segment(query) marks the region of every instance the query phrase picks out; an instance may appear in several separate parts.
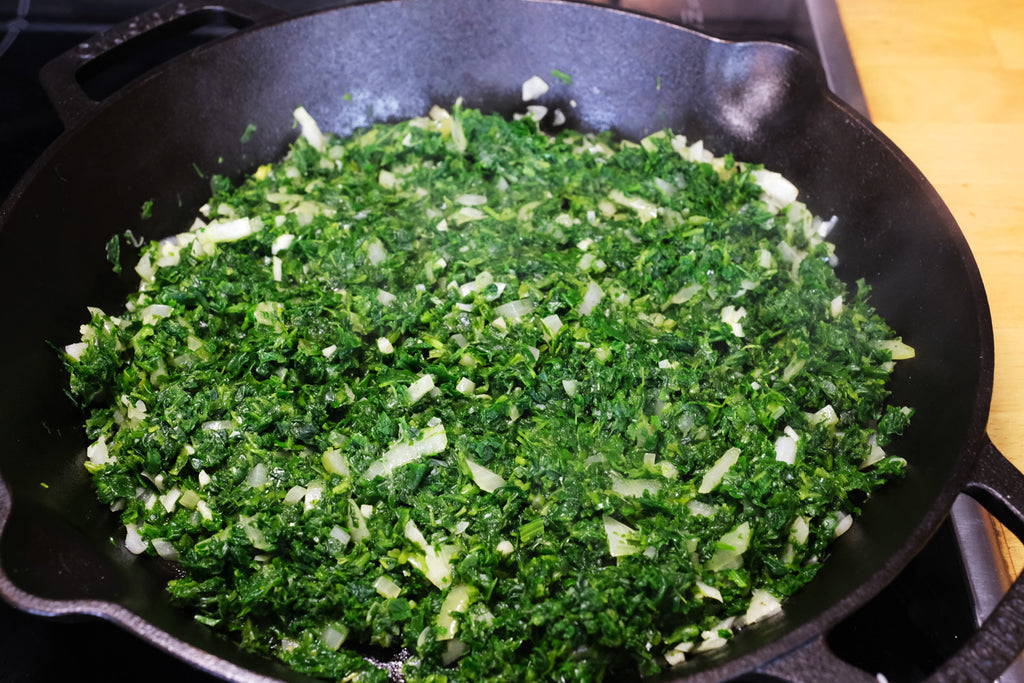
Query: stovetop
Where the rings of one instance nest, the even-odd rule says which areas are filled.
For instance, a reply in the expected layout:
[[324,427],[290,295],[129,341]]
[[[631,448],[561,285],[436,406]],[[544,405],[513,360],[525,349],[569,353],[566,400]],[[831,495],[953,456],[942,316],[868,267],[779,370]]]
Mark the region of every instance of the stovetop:
[[[839,656],[869,672],[883,674],[888,683],[914,683],[922,680],[974,631],[978,619],[1002,593],[1005,581],[995,560],[988,520],[971,502],[963,499],[930,543],[881,594],[833,630],[827,642]],[[151,0],[16,0],[0,8],[0,116],[0,198],[5,198],[39,155],[63,130],[37,79],[38,69],[51,59],[112,25],[159,5]],[[10,682],[41,682],[75,680],[102,675],[105,681],[216,681],[111,624],[88,618],[68,623],[21,613],[0,601],[0,679]],[[639,11],[731,39],[772,39],[801,47],[820,59],[832,90],[866,116],[867,107],[834,0],[590,0],[596,3]],[[128,63],[114,64],[87,85],[103,95],[158,62],[217,36],[216,28],[170,39],[153,52],[135,55]],[[297,14],[347,3],[328,0],[271,0],[266,3]],[[1011,672],[1003,683],[1024,680]]]

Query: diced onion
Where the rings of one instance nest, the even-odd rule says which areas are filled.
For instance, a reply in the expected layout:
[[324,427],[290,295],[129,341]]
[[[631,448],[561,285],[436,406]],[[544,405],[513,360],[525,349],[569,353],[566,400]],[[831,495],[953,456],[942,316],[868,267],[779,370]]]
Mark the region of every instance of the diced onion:
[[109,455],[109,451],[104,436],[101,435],[96,442],[87,447],[87,457],[91,464],[95,466],[105,465],[113,460]]
[[501,305],[494,309],[497,314],[510,320],[516,320],[532,312],[534,308],[531,299],[519,299]]
[[791,527],[789,537],[790,541],[801,545],[806,543],[809,537],[810,527],[808,520],[802,516],[797,516],[794,521]]
[[334,525],[329,533],[329,536],[343,545],[347,545],[350,541],[352,537],[351,534],[340,526]]
[[730,326],[733,334],[737,337],[744,337],[744,332],[740,320],[746,316],[746,311],[743,307],[737,308],[730,305],[723,308],[721,312],[721,320]]
[[295,504],[302,500],[305,496],[306,492],[306,488],[299,485],[295,485],[289,489],[285,496],[284,501],[287,504]]
[[443,632],[437,635],[437,640],[449,640],[455,637],[458,627],[458,622],[454,615],[456,613],[463,613],[467,610],[472,598],[471,588],[465,584],[460,584],[451,588],[442,603],[436,622]]
[[487,204],[487,198],[485,195],[477,194],[464,194],[455,198],[455,202],[464,206],[477,206]]
[[421,376],[407,388],[410,404],[414,404],[429,392],[435,388],[434,380],[432,375],[426,374]]
[[741,452],[739,448],[734,447],[727,450],[712,466],[705,474],[698,489],[698,493],[705,494],[710,492],[716,488],[722,480],[730,468],[737,462]]
[[268,469],[264,463],[257,463],[250,471],[246,479],[245,483],[248,488],[258,488],[264,486],[268,479]]
[[444,588],[451,580],[452,567],[446,553],[438,553],[434,546],[428,543],[422,533],[413,521],[409,519],[404,528],[405,536],[424,552],[425,563],[422,569],[428,580],[439,588]]
[[324,492],[324,486],[322,482],[317,481],[315,482],[310,482],[303,497],[304,506],[304,510],[308,511],[314,508],[318,502],[322,499]]
[[474,482],[484,491],[490,493],[504,486],[506,482],[501,476],[489,469],[467,458],[466,463],[470,470]]
[[645,492],[650,492],[652,495],[658,492],[662,486],[661,482],[655,480],[645,479],[628,479],[613,477],[612,482],[612,490],[624,497],[639,497],[643,496]]
[[843,295],[840,294],[831,300],[829,310],[832,317],[836,318],[840,316],[842,312],[844,307],[843,302]]
[[915,357],[916,353],[914,348],[906,344],[900,339],[893,339],[876,342],[876,346],[881,349],[889,351],[893,360],[905,360]]
[[816,412],[807,415],[808,422],[812,425],[816,425],[823,424],[828,427],[832,427],[838,423],[838,416],[834,408],[828,404]]
[[160,503],[168,513],[172,513],[174,510],[178,500],[181,496],[182,492],[176,486],[159,497]]
[[210,244],[215,243],[236,241],[249,236],[262,229],[262,223],[257,219],[252,219],[244,217],[226,222],[212,222],[200,231],[198,240],[202,243]]
[[275,255],[284,250],[289,248],[295,238],[295,236],[291,234],[282,234],[277,237],[272,244],[271,251]]
[[797,446],[797,439],[787,434],[778,437],[775,442],[774,447],[776,460],[792,466],[796,462]]
[[525,81],[522,85],[522,101],[527,102],[537,99],[546,93],[550,86],[540,77],[535,75]]
[[853,521],[853,516],[849,514],[842,514],[837,513],[837,522],[834,534],[835,537],[839,537],[848,531],[852,527]]
[[347,461],[340,451],[336,449],[328,449],[322,454],[321,461],[326,471],[330,473],[345,477],[349,476],[349,469]]
[[320,639],[325,647],[333,651],[337,651],[347,638],[349,631],[347,627],[342,624],[335,624],[326,626]]
[[698,283],[694,283],[682,287],[673,295],[669,301],[670,304],[675,304],[677,305],[685,303],[691,299],[703,287]]
[[395,175],[391,172],[383,168],[379,173],[378,177],[378,181],[381,186],[387,189],[392,189],[396,186],[397,180]]
[[586,316],[590,314],[599,303],[604,296],[604,292],[597,283],[590,281],[578,310],[581,316]]
[[147,549],[148,545],[144,539],[139,534],[137,524],[130,523],[126,525],[126,531],[125,548],[130,552],[137,555],[143,552]]
[[762,589],[756,588],[752,591],[750,603],[743,620],[745,624],[750,624],[777,613],[781,611],[782,607],[778,598]]
[[64,348],[65,353],[71,358],[75,360],[81,360],[89,346],[87,342],[79,342],[66,345]]
[[399,596],[401,592],[401,588],[392,579],[384,575],[382,575],[374,581],[373,587],[382,597],[389,598],[394,598]]
[[384,262],[387,258],[387,254],[382,243],[378,240],[374,240],[367,245],[367,258],[372,265],[377,266]]
[[610,554],[614,557],[626,556],[642,552],[644,548],[639,542],[638,534],[636,530],[608,515],[603,515],[603,524],[609,547]]
[[201,429],[205,431],[232,431],[237,429],[239,425],[233,420],[213,420],[202,423]]
[[724,600],[720,590],[701,581],[695,581],[695,585],[699,593],[704,596],[724,603]]
[[645,223],[657,217],[659,213],[659,207],[645,199],[637,197],[631,197],[627,196],[617,188],[609,193],[609,199],[618,204],[632,209],[636,211],[641,223]]
[[711,571],[718,571],[725,569],[737,568],[742,566],[742,556],[749,546],[751,530],[748,522],[744,522],[721,537],[717,544],[717,549],[705,567]]
[[174,561],[178,559],[178,552],[170,542],[165,539],[158,538],[151,541],[152,546],[159,556],[168,561]]
[[886,452],[877,443],[877,434],[875,433],[868,438],[868,444],[870,447],[869,453],[865,456],[860,465],[861,469],[868,467],[880,461],[886,457]]
[[312,147],[322,152],[326,149],[327,140],[321,131],[318,125],[311,115],[301,106],[295,109],[293,113],[294,117],[300,128],[302,137],[306,139]]
[[751,173],[754,180],[762,189],[764,193],[764,201],[777,210],[789,205],[796,201],[798,194],[798,190],[796,186],[780,174],[776,172],[764,169],[755,169]]
[[557,314],[553,314],[540,319],[543,327],[548,337],[554,338],[563,326],[563,324],[560,318]]
[[424,430],[418,440],[411,442],[402,442],[391,446],[388,451],[384,453],[381,459],[372,463],[363,474],[364,479],[372,479],[378,476],[386,476],[397,467],[414,461],[424,456],[439,453],[447,447],[447,437],[443,425],[438,424]]
[[548,113],[548,107],[541,105],[529,105],[526,107],[527,111],[527,115],[535,121],[539,123]]

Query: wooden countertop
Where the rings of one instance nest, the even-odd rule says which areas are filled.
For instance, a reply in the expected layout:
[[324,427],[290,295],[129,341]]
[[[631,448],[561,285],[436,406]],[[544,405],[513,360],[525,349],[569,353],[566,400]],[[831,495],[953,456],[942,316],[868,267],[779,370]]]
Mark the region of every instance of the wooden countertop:
[[[951,209],[965,235],[980,268],[992,312],[995,346],[995,377],[988,433],[999,450],[1024,471],[1024,297],[1016,277],[1024,275],[1024,74],[1024,3],[995,0],[837,0],[873,122],[919,167]],[[1010,572],[1015,577],[1024,565],[1024,545],[1000,532],[1000,544]]]

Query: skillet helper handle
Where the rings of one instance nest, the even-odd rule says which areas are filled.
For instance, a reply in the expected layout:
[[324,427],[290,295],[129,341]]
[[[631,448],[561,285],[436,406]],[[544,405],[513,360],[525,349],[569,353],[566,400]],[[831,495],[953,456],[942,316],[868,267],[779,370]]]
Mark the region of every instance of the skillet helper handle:
[[[1018,577],[975,634],[928,679],[927,683],[978,682],[996,680],[1024,651],[1024,574]],[[1024,542],[1024,476],[986,437],[965,492],[977,501],[1015,536]]]
[[183,0],[164,5],[116,25],[56,57],[41,69],[40,82],[58,115],[68,130],[100,108],[102,101],[95,100],[86,93],[78,79],[81,68],[130,42],[139,43],[155,40],[162,30],[186,18],[202,21],[205,15],[220,15],[236,20],[234,24],[243,26],[265,23],[286,18],[289,14],[255,0]]

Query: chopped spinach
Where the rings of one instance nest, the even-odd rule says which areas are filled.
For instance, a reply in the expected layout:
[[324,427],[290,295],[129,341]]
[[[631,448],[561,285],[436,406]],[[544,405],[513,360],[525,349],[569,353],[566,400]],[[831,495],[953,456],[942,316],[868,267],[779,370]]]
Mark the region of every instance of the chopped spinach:
[[688,654],[724,645],[735,628],[769,613],[814,576],[830,544],[875,488],[903,471],[903,460],[882,450],[908,423],[911,410],[887,405],[886,383],[895,360],[913,355],[871,308],[863,281],[850,291],[833,273],[834,247],[823,238],[830,224],[812,216],[785,179],[664,131],[636,143],[566,130],[547,136],[530,117],[509,121],[458,106],[405,122],[369,127],[346,139],[322,134],[304,111],[296,111],[303,133],[283,161],[264,166],[238,186],[216,178],[214,194],[190,232],[144,247],[137,269],[142,285],[117,316],[93,308],[81,340],[64,351],[73,395],[87,412],[88,462],[100,500],[121,511],[128,549],[177,560],[184,573],[168,585],[174,600],[248,649],[279,658],[300,671],[333,679],[384,681],[388,675],[355,653],[369,646],[408,651],[403,673],[408,681],[599,680],[653,673]]

